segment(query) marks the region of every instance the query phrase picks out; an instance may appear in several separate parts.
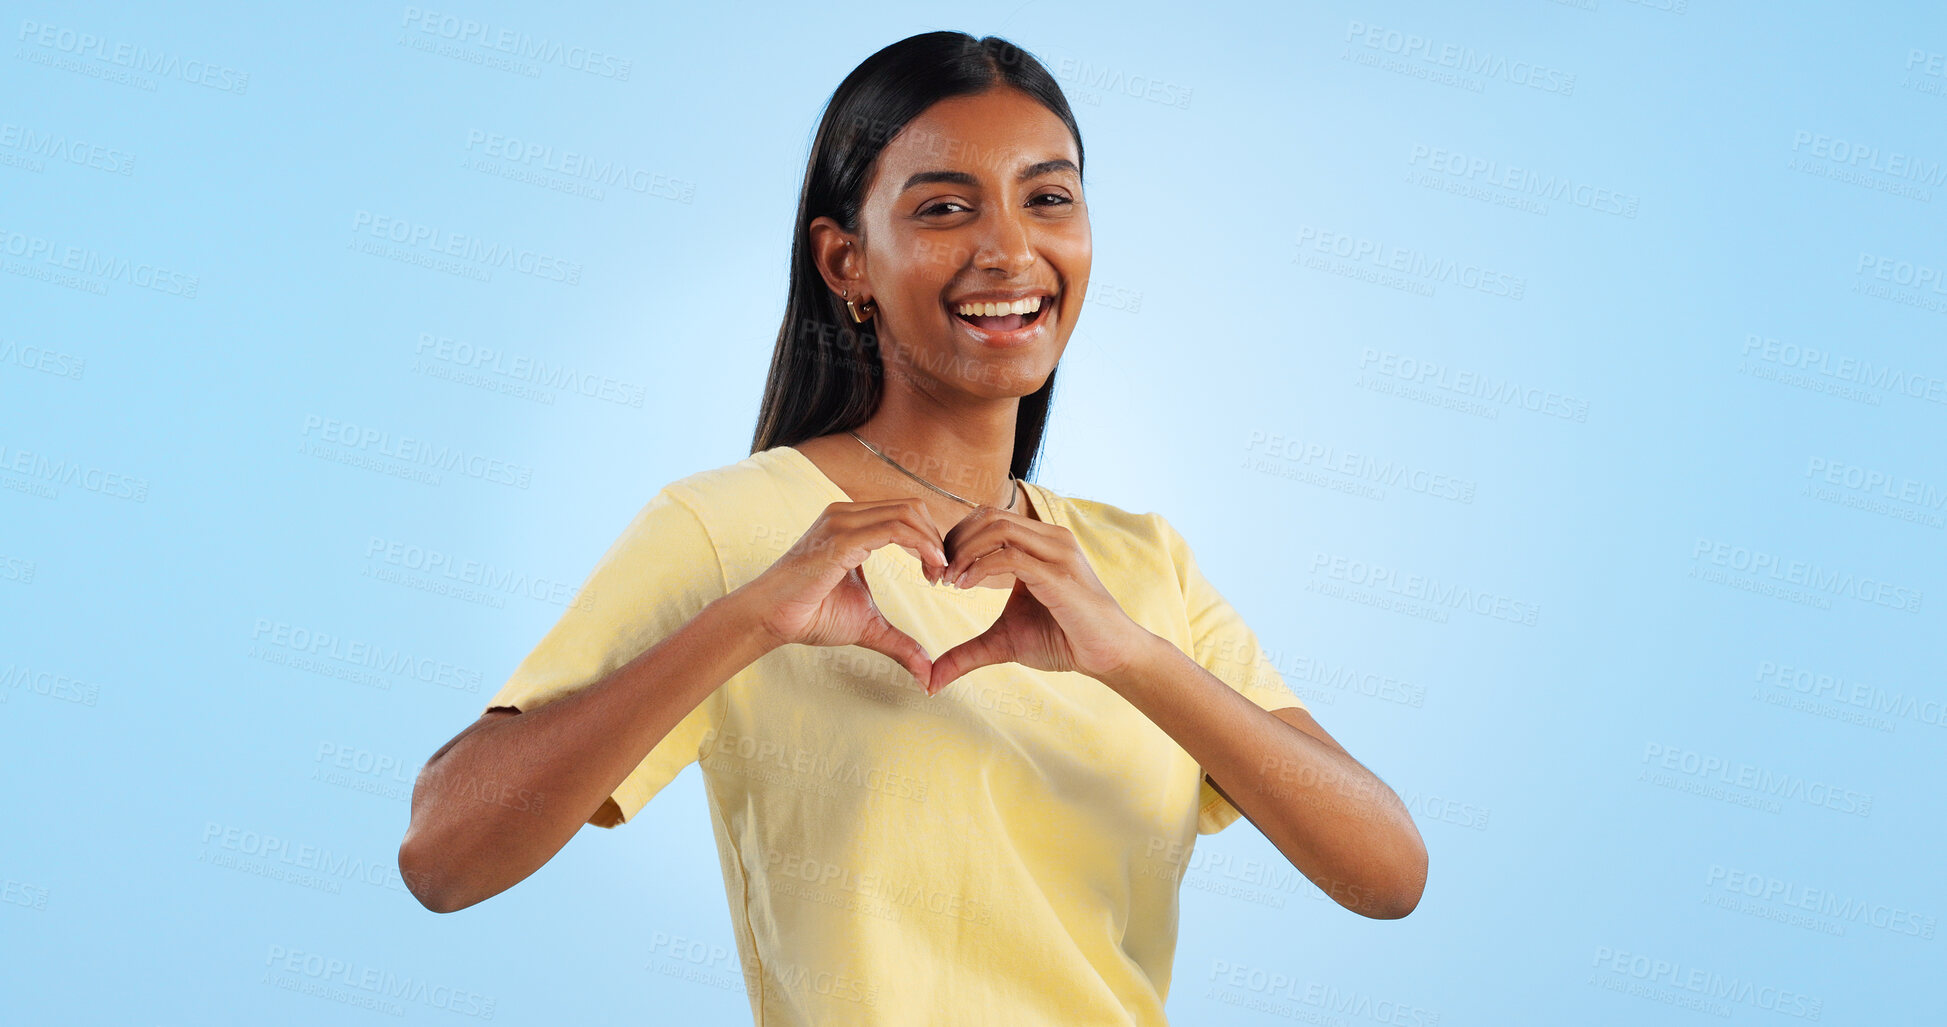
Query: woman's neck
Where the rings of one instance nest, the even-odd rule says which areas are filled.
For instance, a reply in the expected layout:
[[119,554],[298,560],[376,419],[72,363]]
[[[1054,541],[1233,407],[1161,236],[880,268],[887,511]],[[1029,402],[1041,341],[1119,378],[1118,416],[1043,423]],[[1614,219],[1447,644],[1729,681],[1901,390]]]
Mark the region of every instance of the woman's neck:
[[1006,508],[1011,499],[1014,513],[1037,517],[1024,489],[1018,489],[1011,480],[1012,424],[1004,439],[992,432],[971,433],[941,430],[937,423],[927,426],[933,430],[903,431],[890,419],[877,416],[852,430],[885,456],[876,455],[845,430],[801,442],[795,446],[856,502],[913,497],[924,499],[943,532],[972,512],[970,508],[921,484],[886,462],[890,460],[940,488],[973,503]]

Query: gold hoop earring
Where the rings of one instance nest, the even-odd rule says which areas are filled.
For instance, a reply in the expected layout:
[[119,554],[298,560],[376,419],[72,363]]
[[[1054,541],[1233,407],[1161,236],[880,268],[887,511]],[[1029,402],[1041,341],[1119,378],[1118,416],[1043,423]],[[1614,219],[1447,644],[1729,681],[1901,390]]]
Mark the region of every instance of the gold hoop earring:
[[848,310],[855,323],[863,323],[873,317],[876,312],[876,301],[869,299],[865,301],[862,314],[860,305],[849,299],[849,290],[845,290],[843,294]]

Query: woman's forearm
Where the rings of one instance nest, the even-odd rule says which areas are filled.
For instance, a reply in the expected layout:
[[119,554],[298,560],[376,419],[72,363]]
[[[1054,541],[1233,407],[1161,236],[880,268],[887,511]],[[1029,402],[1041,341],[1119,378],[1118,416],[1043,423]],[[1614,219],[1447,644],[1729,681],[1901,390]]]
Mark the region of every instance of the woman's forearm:
[[428,759],[413,789],[410,823],[399,852],[399,870],[408,887],[428,909],[449,913],[493,896],[526,878],[564,846],[657,743],[729,678],[775,647],[748,614],[741,594],[733,592],[710,603],[687,623],[601,681],[519,714],[497,711],[486,714]]
[[1339,747],[1311,735],[1252,702],[1165,639],[1152,635],[1153,642],[1120,672],[1105,682],[1176,740],[1203,769],[1217,789],[1303,873],[1342,906],[1372,918],[1397,918],[1411,912],[1423,891],[1427,862],[1424,843],[1407,810],[1392,789]]

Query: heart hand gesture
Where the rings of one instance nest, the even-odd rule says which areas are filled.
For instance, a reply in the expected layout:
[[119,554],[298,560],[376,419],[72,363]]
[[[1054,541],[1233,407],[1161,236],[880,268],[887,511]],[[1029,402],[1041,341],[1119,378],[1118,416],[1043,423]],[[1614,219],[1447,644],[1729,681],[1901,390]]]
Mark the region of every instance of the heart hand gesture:
[[931,674],[932,660],[916,640],[887,621],[875,602],[860,566],[873,550],[895,543],[916,553],[930,576],[947,562],[938,528],[924,504],[916,499],[869,502],[833,502],[780,559],[738,590],[747,594],[757,609],[758,627],[777,643],[822,646],[857,645],[892,657],[924,684]]
[[995,574],[1010,574],[1016,579],[1000,617],[984,632],[948,650],[933,661],[927,692],[934,695],[959,676],[984,665],[1012,662],[1043,671],[1075,671],[1101,680],[1112,675],[1134,656],[1149,632],[1131,619],[1096,576],[1070,530],[986,505],[959,522],[945,537],[945,549],[950,559],[941,579],[965,587]]

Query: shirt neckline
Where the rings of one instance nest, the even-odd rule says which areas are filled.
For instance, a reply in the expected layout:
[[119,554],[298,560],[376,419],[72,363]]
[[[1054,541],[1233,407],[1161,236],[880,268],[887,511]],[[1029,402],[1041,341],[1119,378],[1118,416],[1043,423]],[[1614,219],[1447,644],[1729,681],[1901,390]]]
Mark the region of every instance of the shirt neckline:
[[[851,497],[805,454],[790,445],[781,445],[773,449],[784,451],[790,455],[786,459],[793,461],[811,478],[836,501],[851,502]],[[1053,495],[1032,481],[1021,479],[1021,486],[1032,491],[1035,508],[1048,518],[1043,523],[1057,524],[1063,527],[1069,527],[1054,501]]]

